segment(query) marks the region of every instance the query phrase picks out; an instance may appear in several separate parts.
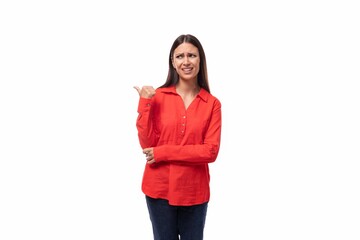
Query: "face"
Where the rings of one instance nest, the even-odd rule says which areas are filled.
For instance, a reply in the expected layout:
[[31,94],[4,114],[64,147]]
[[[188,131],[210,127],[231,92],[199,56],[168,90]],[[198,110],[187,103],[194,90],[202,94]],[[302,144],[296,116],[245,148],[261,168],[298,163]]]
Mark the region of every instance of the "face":
[[180,80],[189,81],[196,81],[200,66],[200,57],[198,49],[193,45],[189,43],[182,43],[174,50],[172,63],[173,61],[173,66],[177,72],[179,76]]

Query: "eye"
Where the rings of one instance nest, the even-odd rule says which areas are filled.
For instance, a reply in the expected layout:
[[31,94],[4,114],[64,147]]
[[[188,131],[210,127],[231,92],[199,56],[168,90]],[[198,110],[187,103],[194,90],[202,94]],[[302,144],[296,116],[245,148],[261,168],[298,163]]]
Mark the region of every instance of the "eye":
[[176,58],[178,59],[182,59],[183,57],[182,53],[181,55],[177,55]]
[[198,56],[194,54],[189,54],[189,57],[192,58],[196,58]]

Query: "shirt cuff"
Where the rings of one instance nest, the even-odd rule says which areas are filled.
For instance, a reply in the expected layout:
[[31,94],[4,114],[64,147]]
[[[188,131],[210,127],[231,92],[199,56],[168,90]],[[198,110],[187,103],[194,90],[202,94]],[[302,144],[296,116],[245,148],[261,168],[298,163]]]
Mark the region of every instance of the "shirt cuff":
[[140,97],[138,106],[138,110],[139,114],[141,112],[149,111],[151,106],[151,98],[146,98]]

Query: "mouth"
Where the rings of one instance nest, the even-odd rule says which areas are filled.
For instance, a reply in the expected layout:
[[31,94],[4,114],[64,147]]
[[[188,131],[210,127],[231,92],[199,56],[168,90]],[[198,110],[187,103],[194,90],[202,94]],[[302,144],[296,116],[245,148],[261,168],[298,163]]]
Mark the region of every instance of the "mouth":
[[185,73],[191,73],[193,69],[192,67],[185,67],[187,68],[182,68],[182,71]]

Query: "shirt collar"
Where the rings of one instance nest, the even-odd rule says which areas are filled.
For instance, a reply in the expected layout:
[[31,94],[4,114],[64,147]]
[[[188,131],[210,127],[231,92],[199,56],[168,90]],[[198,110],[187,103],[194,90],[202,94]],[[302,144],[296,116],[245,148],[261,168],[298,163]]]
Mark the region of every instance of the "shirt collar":
[[[209,97],[210,93],[208,93],[205,89],[201,88],[199,93],[198,94],[199,97],[205,102],[207,102]],[[169,86],[171,87],[159,88],[160,92],[167,93],[177,94],[178,96],[178,93],[176,91],[175,86]]]

